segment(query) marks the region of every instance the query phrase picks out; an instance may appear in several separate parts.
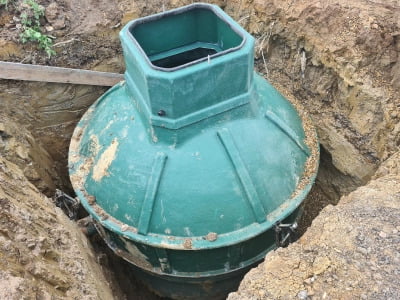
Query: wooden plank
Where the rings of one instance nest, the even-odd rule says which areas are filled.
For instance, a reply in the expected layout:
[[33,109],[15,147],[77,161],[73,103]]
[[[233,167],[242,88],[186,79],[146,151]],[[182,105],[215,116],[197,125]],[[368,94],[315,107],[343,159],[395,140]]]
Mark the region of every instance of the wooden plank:
[[65,83],[104,86],[113,86],[124,79],[123,74],[122,74],[76,69],[68,68],[46,66],[26,64],[7,62],[0,61],[0,79],[24,80],[33,81]]

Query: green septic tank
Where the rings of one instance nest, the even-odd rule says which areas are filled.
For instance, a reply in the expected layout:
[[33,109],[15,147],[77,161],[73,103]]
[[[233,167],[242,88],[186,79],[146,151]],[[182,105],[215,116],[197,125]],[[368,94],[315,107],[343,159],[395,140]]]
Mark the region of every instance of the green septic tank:
[[173,298],[206,299],[222,297],[235,288],[245,272],[264,257],[286,233],[284,223],[292,224],[298,213],[298,208],[309,191],[317,173],[318,147],[313,127],[306,126],[309,120],[253,70],[254,38],[216,6],[207,4],[195,4],[132,21],[123,28],[120,34],[126,66],[125,81],[113,87],[92,105],[75,129],[69,150],[69,171],[72,184],[82,204],[96,222],[97,229],[110,247],[119,255],[134,265],[139,277],[159,294]]

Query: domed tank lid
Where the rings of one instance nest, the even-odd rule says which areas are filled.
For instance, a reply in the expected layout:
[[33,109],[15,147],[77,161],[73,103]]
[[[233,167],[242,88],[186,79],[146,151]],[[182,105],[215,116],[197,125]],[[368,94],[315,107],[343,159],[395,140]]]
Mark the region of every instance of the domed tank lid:
[[[253,72],[253,57],[254,39],[221,10],[213,5],[195,4],[150,18],[139,19],[129,24],[120,32],[127,69],[125,75],[126,81],[114,87],[101,97],[86,113],[75,130],[71,143],[69,157],[70,177],[75,190],[83,205],[96,220],[109,229],[132,240],[158,247],[192,250],[223,247],[249,239],[263,232],[293,212],[308,193],[316,174],[318,150],[315,133],[308,119],[262,78]],[[164,36],[173,29],[174,38]],[[165,37],[167,46],[160,42]],[[209,49],[213,49],[217,52],[210,54]]]

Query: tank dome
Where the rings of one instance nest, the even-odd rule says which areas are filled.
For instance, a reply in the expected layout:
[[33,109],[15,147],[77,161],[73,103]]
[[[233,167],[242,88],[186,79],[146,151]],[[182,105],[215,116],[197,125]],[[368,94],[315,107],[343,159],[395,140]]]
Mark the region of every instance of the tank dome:
[[266,81],[253,70],[254,39],[219,8],[209,4],[195,4],[164,13],[132,21],[120,33],[126,65],[125,80],[111,89],[93,104],[76,127],[71,143],[69,155],[70,178],[76,193],[82,204],[96,222],[99,232],[115,252],[139,268],[140,276],[160,294],[175,297],[191,298],[224,295],[248,268],[262,259],[267,252],[276,246],[276,233],[274,229],[280,222],[294,222],[298,208],[310,189],[316,175],[318,162],[318,146],[313,126],[304,126],[308,119]]

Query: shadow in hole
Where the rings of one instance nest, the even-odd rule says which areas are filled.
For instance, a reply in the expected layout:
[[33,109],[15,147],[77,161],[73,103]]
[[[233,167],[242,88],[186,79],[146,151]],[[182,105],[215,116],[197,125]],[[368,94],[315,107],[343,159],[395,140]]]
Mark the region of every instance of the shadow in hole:
[[304,212],[299,224],[299,236],[301,236],[311,224],[312,222],[318,215],[321,210],[328,205],[336,205],[342,196],[351,192],[361,185],[361,183],[356,181],[350,176],[346,175],[341,172],[333,165],[331,154],[320,144],[320,164],[316,180],[310,192],[303,203]]

